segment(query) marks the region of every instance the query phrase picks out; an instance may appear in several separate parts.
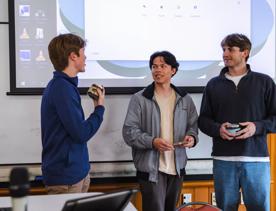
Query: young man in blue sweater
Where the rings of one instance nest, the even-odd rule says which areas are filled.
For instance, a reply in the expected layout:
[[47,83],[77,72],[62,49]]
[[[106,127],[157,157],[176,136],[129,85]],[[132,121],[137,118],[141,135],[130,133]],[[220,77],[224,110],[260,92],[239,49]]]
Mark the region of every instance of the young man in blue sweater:
[[80,95],[77,87],[78,83],[78,73],[85,71],[85,63],[86,57],[84,53],[85,42],[81,37],[71,34],[62,34],[52,39],[48,47],[49,56],[54,67],[53,79],[49,82],[43,94],[41,106],[42,153],[42,169],[43,179],[49,194],[83,192],[87,192],[89,187],[90,181],[89,172],[90,168],[87,144],[89,140],[98,130],[103,120],[104,108],[104,91],[99,88],[97,90],[99,96],[98,100],[94,100],[95,109],[86,120],[82,108]]
[[223,58],[225,66],[219,75],[208,82],[203,95],[199,120],[199,128],[205,133],[213,138],[213,170],[216,199],[218,207],[225,211],[237,211],[240,200],[240,188],[247,211],[270,211],[270,168],[269,157],[266,138],[268,132],[276,132],[276,90],[274,81],[268,76],[257,72],[252,71],[247,62],[251,48],[251,42],[245,35],[239,34],[230,34],[224,38],[221,44],[223,51]]

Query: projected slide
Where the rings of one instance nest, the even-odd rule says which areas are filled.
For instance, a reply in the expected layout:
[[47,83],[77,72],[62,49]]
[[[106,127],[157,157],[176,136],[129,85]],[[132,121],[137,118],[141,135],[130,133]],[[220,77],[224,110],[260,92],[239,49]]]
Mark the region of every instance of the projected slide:
[[204,87],[211,78],[218,75],[223,66],[220,42],[229,33],[244,33],[252,40],[252,49],[249,61],[253,70],[265,73],[275,79],[275,0],[161,0],[141,0],[137,1],[125,0],[118,0],[114,1],[104,0],[76,0],[12,0],[14,4],[15,43],[10,45],[15,47],[15,65],[11,65],[11,69],[15,68],[15,88],[44,88],[52,76],[53,68],[49,60],[47,49],[49,41],[57,34],[70,32],[78,34],[87,40],[86,53],[87,57],[86,72],[79,75],[79,87],[88,87],[93,83],[98,83],[108,87],[120,88],[120,93],[133,93],[127,88],[138,87],[143,87],[152,82],[151,72],[148,66],[148,59],[153,52],[161,50],[168,50],[175,54],[180,64],[179,70],[173,79],[175,86],[194,87]]
[[244,0],[240,1],[232,0],[188,0],[184,1],[174,0],[146,0],[140,1],[118,0],[114,1],[106,0],[85,0],[85,38],[89,41],[86,50],[88,60],[147,60],[152,53],[161,49],[165,49],[174,53],[179,60],[184,61],[209,61],[221,59],[221,50],[218,44],[228,33],[239,32],[250,36],[251,22],[250,23],[251,11],[251,7],[250,0]]

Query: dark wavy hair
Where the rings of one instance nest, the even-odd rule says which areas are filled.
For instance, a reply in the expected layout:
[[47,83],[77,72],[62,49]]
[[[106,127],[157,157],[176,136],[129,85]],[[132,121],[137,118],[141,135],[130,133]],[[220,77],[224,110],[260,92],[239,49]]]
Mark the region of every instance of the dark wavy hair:
[[179,65],[179,64],[176,59],[176,58],[173,54],[168,51],[158,51],[154,53],[150,56],[149,65],[150,69],[151,69],[153,64],[153,60],[157,57],[161,57],[163,58],[165,63],[171,66],[176,69],[176,70],[173,76],[177,73]]

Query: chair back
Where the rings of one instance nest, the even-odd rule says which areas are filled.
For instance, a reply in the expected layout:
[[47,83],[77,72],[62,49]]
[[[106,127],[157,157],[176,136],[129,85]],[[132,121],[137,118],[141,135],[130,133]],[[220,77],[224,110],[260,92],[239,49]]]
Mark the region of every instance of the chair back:
[[[217,207],[205,202],[189,202],[191,203],[186,203],[181,205],[181,206],[176,209],[176,211],[223,211]],[[196,208],[193,207],[197,206],[196,207]]]

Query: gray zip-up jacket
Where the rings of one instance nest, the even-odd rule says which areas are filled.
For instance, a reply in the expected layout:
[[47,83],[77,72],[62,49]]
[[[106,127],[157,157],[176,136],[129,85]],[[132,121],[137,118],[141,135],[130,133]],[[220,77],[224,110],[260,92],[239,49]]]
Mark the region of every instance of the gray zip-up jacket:
[[[154,148],[152,143],[155,137],[160,137],[160,130],[161,116],[159,107],[154,96],[154,82],[152,84],[132,96],[129,105],[123,128],[123,137],[125,142],[132,148],[132,152],[134,164],[138,172],[142,172],[148,174],[148,180],[156,183],[158,179],[159,159],[159,151]],[[176,103],[174,111],[174,142],[178,142],[183,141],[183,139],[186,135],[190,135],[194,137],[197,144],[198,140],[198,130],[197,123],[198,115],[194,104],[191,97],[187,93],[171,84],[171,86],[176,92]],[[175,147],[175,161],[176,171],[179,176],[184,174],[187,161],[186,148]]]

